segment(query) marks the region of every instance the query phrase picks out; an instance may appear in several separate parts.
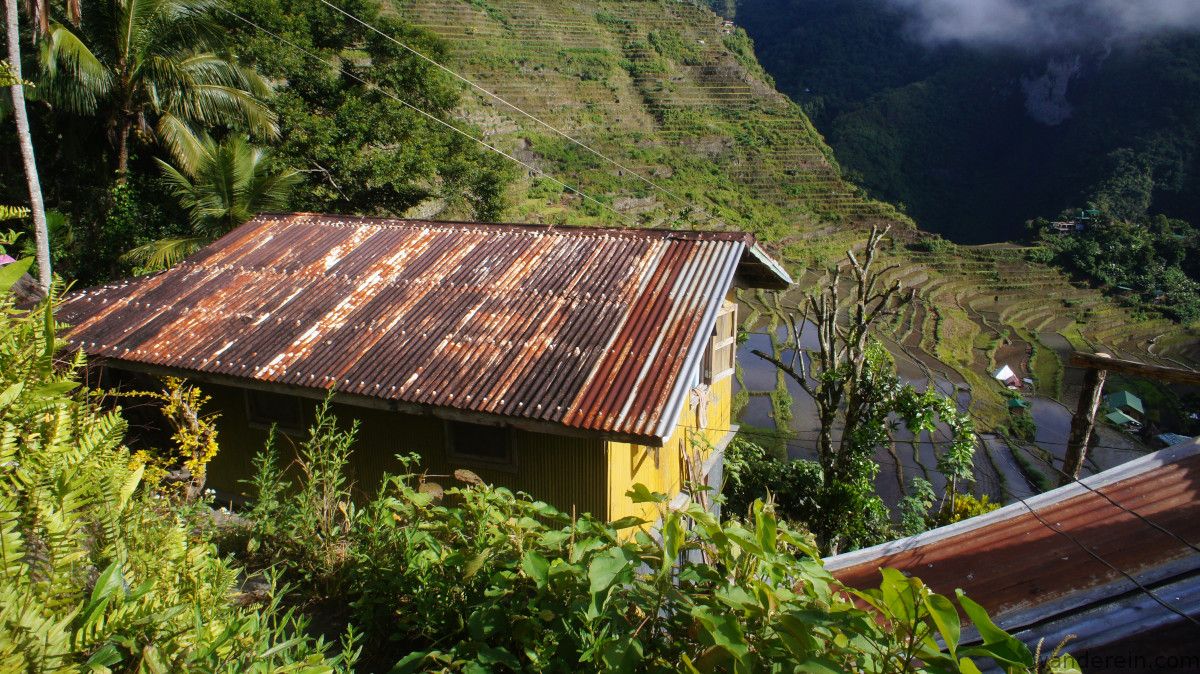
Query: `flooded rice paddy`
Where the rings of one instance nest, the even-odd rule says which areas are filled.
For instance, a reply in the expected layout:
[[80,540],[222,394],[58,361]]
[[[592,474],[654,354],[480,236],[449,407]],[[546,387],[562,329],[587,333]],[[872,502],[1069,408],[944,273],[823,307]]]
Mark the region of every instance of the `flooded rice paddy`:
[[[750,434],[756,430],[788,430],[787,452],[789,459],[815,459],[818,426],[814,402],[793,379],[780,373],[774,365],[753,354],[754,350],[771,353],[787,339],[783,327],[773,336],[761,328],[739,346],[735,391],[744,390],[749,395],[739,414],[739,421]],[[1061,467],[1073,411],[1058,401],[1026,394],[1037,429],[1035,442],[1026,447],[1010,447],[1000,436],[983,435],[975,456],[975,493],[1005,503],[1030,496],[1040,491],[1030,470],[1046,475],[1041,484],[1055,484],[1056,466]],[[925,432],[915,439],[903,426],[895,432],[893,446],[878,448],[876,458],[882,468],[876,480],[877,490],[889,506],[895,506],[914,477],[926,478],[940,494],[947,481],[936,468],[938,455],[948,448],[950,433],[944,426],[931,435]],[[895,343],[888,345],[896,360],[897,371],[902,380],[921,389],[933,384],[943,395],[953,398],[961,411],[970,405],[970,391],[961,375],[935,360],[915,354]],[[1083,473],[1090,474],[1124,463],[1146,451],[1130,437],[1106,427],[1098,427],[1099,446],[1091,451]],[[1068,369],[1064,374],[1064,389],[1077,392],[1081,373]],[[815,330],[809,325],[802,340],[806,348],[815,347]],[[791,359],[791,352],[781,352],[785,362]],[[1071,347],[1062,339],[1064,350]],[[778,412],[773,398],[780,402]]]

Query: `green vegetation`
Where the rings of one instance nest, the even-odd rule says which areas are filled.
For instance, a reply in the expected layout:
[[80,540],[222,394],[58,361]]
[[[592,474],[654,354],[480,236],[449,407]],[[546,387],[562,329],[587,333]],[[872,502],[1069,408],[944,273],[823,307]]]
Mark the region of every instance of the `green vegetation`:
[[[1004,422],[1005,410],[975,346],[981,335],[1023,330],[1053,345],[1057,333],[1149,359],[1188,357],[1191,339],[1151,311],[1125,310],[1016,249],[959,247],[946,241],[922,242],[905,215],[844,180],[841,167],[802,109],[772,90],[770,79],[752,57],[750,37],[695,4],[662,0],[632,3],[598,0],[583,7],[544,0],[459,2],[358,0],[343,7],[620,163],[615,165],[504,106],[478,97],[447,74],[326,6],[297,0],[221,0],[208,12],[225,29],[210,51],[273,84],[261,98],[279,128],[267,175],[298,174],[298,184],[277,208],[459,219],[477,218],[549,223],[739,229],[755,233],[807,285],[813,280],[804,269],[823,269],[863,238],[866,227],[881,220],[897,223],[886,259],[918,294],[921,307],[887,325],[888,344],[972,392],[972,413],[986,427]],[[75,115],[47,98],[30,108],[50,205],[54,269],[82,287],[154,266],[130,250],[203,241],[156,160],[167,160],[207,195],[229,190],[226,178],[197,179],[149,136],[134,135],[126,183],[115,185],[115,152],[104,130],[105,115]],[[353,77],[362,78],[588,194],[593,200],[524,170]],[[0,133],[0,202],[23,204],[25,191],[13,138]],[[80,36],[84,44],[104,31],[112,0],[88,0]],[[253,130],[240,121],[231,127],[195,125],[219,144]],[[1034,367],[1041,383],[1064,349],[1040,349]],[[26,50],[29,73],[40,73],[37,50]],[[279,37],[270,36],[222,9],[227,7]],[[289,41],[348,71],[307,57]],[[814,49],[833,34],[794,44]],[[104,48],[92,52],[111,71]],[[58,25],[72,25],[52,7]]]
[[1083,50],[1065,96],[1070,118],[1056,125],[1040,124],[1029,115],[1020,81],[1041,78],[1054,56],[1015,49],[975,49],[971,44],[928,48],[912,38],[903,13],[881,3],[838,0],[799,2],[792,0],[738,0],[735,17],[755,41],[759,58],[784,92],[803,105],[830,142],[849,174],[879,197],[903,205],[925,227],[962,242],[1001,241],[1020,237],[1020,224],[1040,214],[1055,213],[1115,186],[1140,203],[1136,215],[1162,213],[1200,222],[1200,167],[1197,163],[1198,90],[1195,83],[1200,67],[1200,38],[1182,33],[1150,38],[1110,51],[1100,44]]
[[[441,125],[460,101],[461,90],[454,81],[413,54],[360,26],[332,28],[342,15],[311,2],[240,2],[239,0],[88,0],[81,4],[85,20],[68,22],[63,4],[50,2],[49,32],[36,49],[25,49],[26,66],[40,105],[30,107],[47,202],[62,215],[52,237],[55,272],[87,285],[170,263],[261,209],[400,214],[420,204],[447,217],[498,218],[514,173],[506,161]],[[441,42],[403,21],[383,14],[379,1],[362,0],[345,8],[440,57]],[[22,171],[12,163],[17,141],[11,134],[0,135],[0,196],[6,203],[19,203],[26,196]],[[336,67],[302,55],[281,41],[287,40],[315,53]],[[423,116],[380,91],[393,92],[430,114]],[[229,9],[279,36],[275,38],[250,28]],[[271,143],[271,162],[253,144]],[[470,136],[479,133],[468,125],[457,125]],[[285,183],[296,183],[296,189],[284,194]]]
[[[1136,306],[1151,307],[1189,324],[1200,318],[1200,236],[1189,223],[1161,216],[1141,216],[1134,220],[1123,219],[1111,213],[1129,212],[1131,208],[1118,205],[1114,199],[1104,199],[1105,208],[1088,218],[1082,231],[1067,235],[1055,234],[1046,220],[1036,220],[1029,225],[1054,262],[1117,295],[1129,298]],[[1074,212],[1069,211],[1061,217],[1069,220]]]
[[190,230],[182,236],[158,240],[142,245],[126,254],[144,270],[153,271],[169,267],[261,212],[284,209],[291,190],[300,180],[299,174],[290,169],[276,170],[271,164],[269,152],[252,146],[241,136],[231,136],[219,144],[207,137],[202,143],[198,155],[187,174],[159,160],[165,182],[184,210],[188,212]]
[[34,311],[15,311],[8,287],[30,266],[28,260],[0,268],[0,605],[0,669],[7,671],[120,671],[331,672],[353,662],[350,653],[331,658],[326,642],[306,636],[307,620],[280,605],[280,595],[269,582],[253,600],[238,593],[238,568],[218,555],[203,530],[208,514],[147,489],[143,483],[145,464],[133,458],[122,444],[125,424],[118,412],[101,409],[93,392],[79,386],[82,357],[60,354],[49,302]]
[[[808,468],[774,468],[755,454],[747,464],[767,473],[739,483],[738,489],[758,488],[747,495],[753,499],[800,485],[771,482],[777,480],[816,479],[796,495],[810,500],[807,506],[792,513],[814,533],[824,554],[887,540],[891,532],[886,507],[876,492],[875,483],[880,467],[874,458],[879,448],[891,444],[894,431],[902,422],[913,436],[936,432],[938,421],[950,427],[951,440],[937,458],[937,468],[948,480],[947,502],[953,502],[960,482],[973,480],[974,428],[969,416],[958,411],[956,404],[929,385],[923,393],[900,380],[892,356],[872,334],[878,323],[905,310],[914,296],[897,281],[887,282],[882,279],[889,270],[876,267],[885,231],[874,228],[862,253],[847,251],[848,271],[835,266],[817,288],[791,306],[775,296],[769,306],[773,313],[771,323],[783,323],[788,338],[769,353],[754,349],[754,355],[776,366],[780,389],[785,376],[812,398],[819,426],[816,444],[817,462]],[[805,332],[816,332],[816,346],[806,343]]]
[[[755,671],[780,665],[824,671],[917,672],[977,672],[973,658],[995,658],[1013,672],[1040,671],[1031,649],[994,626],[981,607],[960,594],[955,600],[934,594],[918,580],[886,569],[880,589],[863,592],[844,588],[825,571],[810,540],[777,520],[769,503],[753,503],[750,523],[722,523],[697,506],[668,510],[664,496],[636,487],[630,496],[662,507],[661,537],[651,537],[636,520],[607,525],[586,517],[575,519],[521,495],[483,485],[469,471],[456,472],[458,487],[444,488],[415,473],[388,478],[376,498],[356,508],[343,471],[356,428],[341,428],[324,406],[299,454],[300,484],[283,473],[271,443],[258,462],[257,501],[244,524],[212,525],[213,512],[143,481],[146,463],[123,447],[124,420],[79,383],[81,355],[61,362],[50,301],[34,311],[14,311],[8,286],[31,265],[27,260],[0,269],[0,607],[0,666],[7,671],[118,671],[327,672],[352,670],[448,671],[616,669],[622,671]],[[960,643],[962,621],[956,604],[984,638],[978,646]],[[214,531],[223,543],[239,542],[234,559],[216,554]],[[199,407],[201,396],[167,392],[168,401]],[[342,648],[336,655],[316,633],[341,634]],[[280,575],[295,584],[285,600],[270,581]],[[245,576],[235,558],[247,559],[264,574]],[[1067,671],[1074,661],[1061,657],[1050,671]]]
[[250,515],[249,548],[257,552],[257,564],[275,566],[294,582],[303,606],[323,617],[328,628],[351,630],[361,638],[363,668],[383,669],[396,663],[397,671],[466,671],[588,668],[627,671],[753,671],[782,665],[831,671],[977,671],[960,658],[995,657],[1017,672],[1036,668],[1028,648],[993,627],[979,606],[960,595],[957,603],[986,636],[982,648],[959,645],[959,616],[949,599],[933,595],[918,581],[886,569],[880,589],[864,593],[844,589],[821,568],[817,550],[805,536],[777,520],[771,504],[751,503],[748,523],[722,523],[696,505],[668,510],[664,497],[636,486],[630,497],[661,506],[660,536],[649,536],[638,519],[605,525],[585,516],[575,519],[527,497],[484,485],[470,472],[461,470],[437,483],[419,473],[389,477],[376,498],[361,507],[352,507],[342,469],[355,437],[355,426],[339,428],[326,406],[319,413],[309,437],[300,450],[299,471],[306,477],[298,489],[281,473],[272,449],[259,460],[258,501]]

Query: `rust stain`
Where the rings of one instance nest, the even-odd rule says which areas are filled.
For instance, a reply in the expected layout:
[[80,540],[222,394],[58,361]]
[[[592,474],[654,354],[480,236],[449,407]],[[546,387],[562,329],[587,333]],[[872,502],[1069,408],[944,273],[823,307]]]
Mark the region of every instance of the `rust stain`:
[[832,572],[842,582],[858,588],[878,587],[880,567],[893,567],[919,577],[936,592],[951,595],[957,587],[995,615],[1049,603],[1065,596],[1122,580],[1122,576],[1055,530],[1066,532],[1112,566],[1135,576],[1144,571],[1199,554],[1188,545],[1140,520],[1129,510],[1194,544],[1200,540],[1200,453],[1096,489],[1104,496],[1089,491],[1036,509],[1053,530],[1027,512],[955,536],[865,560]]
[[[735,270],[742,285],[763,285],[763,267],[748,251],[757,245],[749,234],[433,222],[307,214],[261,215],[167,272],[73,293],[60,308],[60,319],[72,325],[67,340],[92,356],[368,396],[386,400],[556,422],[576,428],[654,438],[666,407],[693,373],[683,372],[689,351],[712,327],[704,321],[734,283]],[[777,277],[765,285],[787,283]]]

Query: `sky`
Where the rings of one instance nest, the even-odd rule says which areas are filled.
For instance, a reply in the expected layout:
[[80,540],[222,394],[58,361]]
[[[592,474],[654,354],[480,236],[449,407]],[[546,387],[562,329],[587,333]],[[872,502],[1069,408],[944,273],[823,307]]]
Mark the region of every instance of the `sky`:
[[883,0],[908,15],[908,28],[916,39],[931,45],[956,43],[984,47],[1006,47],[1035,51],[1047,50],[1062,51],[1094,48],[1105,49],[1145,37],[1167,33],[1200,31],[1200,0]]

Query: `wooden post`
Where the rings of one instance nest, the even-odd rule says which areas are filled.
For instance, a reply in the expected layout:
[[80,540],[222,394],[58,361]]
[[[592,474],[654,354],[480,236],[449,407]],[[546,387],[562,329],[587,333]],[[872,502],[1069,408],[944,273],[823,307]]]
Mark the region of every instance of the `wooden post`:
[[1073,418],[1061,475],[1059,482],[1060,486],[1073,482],[1078,476],[1086,456],[1088,443],[1092,434],[1100,404],[1103,387],[1107,371],[1095,368],[1088,368],[1085,374],[1077,410]]
[[1068,484],[1076,479],[1086,456],[1087,446],[1094,427],[1106,373],[1111,371],[1126,375],[1174,383],[1200,385],[1200,371],[1154,365],[1119,359],[1103,353],[1092,354],[1073,352],[1068,363],[1073,367],[1085,368],[1086,372],[1077,411],[1073,419],[1060,485]]

